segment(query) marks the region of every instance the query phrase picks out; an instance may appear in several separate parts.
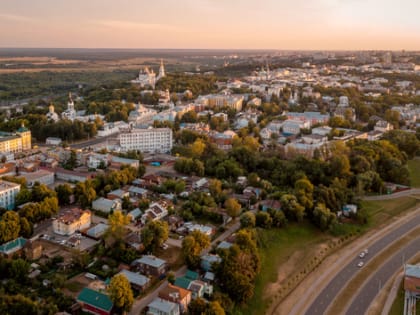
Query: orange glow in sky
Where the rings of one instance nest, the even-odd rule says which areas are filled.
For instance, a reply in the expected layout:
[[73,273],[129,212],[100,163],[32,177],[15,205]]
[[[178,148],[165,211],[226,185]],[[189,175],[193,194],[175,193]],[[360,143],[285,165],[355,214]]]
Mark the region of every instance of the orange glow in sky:
[[66,47],[89,48],[160,48],[259,49],[398,49],[420,50],[420,20],[417,15],[420,10],[420,0],[296,0],[292,1],[276,0],[156,0],[152,1],[138,0],[77,0],[67,1],[45,0],[3,0],[0,15],[0,47]]

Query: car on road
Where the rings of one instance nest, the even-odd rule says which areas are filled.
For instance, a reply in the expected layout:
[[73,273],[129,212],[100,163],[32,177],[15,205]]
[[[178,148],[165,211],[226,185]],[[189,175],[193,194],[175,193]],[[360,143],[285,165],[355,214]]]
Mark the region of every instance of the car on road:
[[357,267],[361,268],[364,264],[364,262],[362,261],[358,263],[357,266]]
[[368,249],[366,249],[363,251],[365,254],[366,256],[368,253]]
[[359,254],[359,258],[364,258],[366,254],[364,253],[366,252],[362,252]]

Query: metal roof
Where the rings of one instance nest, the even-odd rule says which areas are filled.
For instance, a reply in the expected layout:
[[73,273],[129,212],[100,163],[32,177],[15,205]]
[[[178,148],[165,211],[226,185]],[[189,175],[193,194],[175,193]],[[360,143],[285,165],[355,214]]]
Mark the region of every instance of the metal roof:
[[132,272],[127,270],[123,270],[118,274],[123,274],[128,280],[131,284],[137,285],[142,287],[144,286],[150,281],[148,277],[145,276],[138,273]]
[[96,308],[101,309],[106,311],[110,311],[112,309],[113,305],[113,304],[109,297],[106,295],[97,291],[88,288],[84,288],[80,293],[77,298],[77,301],[82,302],[95,307]]
[[413,277],[418,278],[420,278],[420,265],[407,265],[409,264],[405,265],[405,276]]

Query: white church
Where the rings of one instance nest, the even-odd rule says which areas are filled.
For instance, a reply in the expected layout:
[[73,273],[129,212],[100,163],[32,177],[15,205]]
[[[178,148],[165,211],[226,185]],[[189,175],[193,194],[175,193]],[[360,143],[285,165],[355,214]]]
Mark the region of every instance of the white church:
[[154,90],[156,82],[160,80],[161,78],[165,77],[165,70],[163,62],[163,60],[161,60],[161,62],[158,75],[156,77],[156,73],[152,70],[149,70],[149,68],[145,66],[144,70],[140,70],[139,74],[137,78],[133,80],[130,82],[134,84],[138,84],[142,87],[149,86],[151,86]]

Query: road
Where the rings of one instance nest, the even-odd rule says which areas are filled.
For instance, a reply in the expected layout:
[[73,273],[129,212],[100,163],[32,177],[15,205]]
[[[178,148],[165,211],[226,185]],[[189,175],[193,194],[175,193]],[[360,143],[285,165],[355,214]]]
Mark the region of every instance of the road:
[[413,188],[413,189],[406,190],[402,191],[387,195],[367,196],[362,199],[365,200],[369,200],[373,201],[380,200],[387,200],[394,199],[415,194],[420,194],[420,189]]
[[[305,313],[307,315],[318,315],[325,314],[327,309],[335,299],[339,293],[353,276],[359,271],[357,264],[360,260],[357,252],[353,257],[337,274],[319,294],[312,303]],[[369,253],[364,260],[366,263],[391,243],[399,239],[420,224],[420,214],[418,214],[409,221],[399,226],[379,239],[369,246]],[[352,313],[355,314],[362,314],[360,313]]]
[[369,307],[384,284],[401,268],[405,261],[418,254],[420,246],[420,238],[417,239],[409,243],[408,245],[401,249],[382,265],[380,269],[376,271],[374,275],[370,277],[360,290],[347,310],[345,315],[361,314],[365,314]]
[[[165,280],[153,291],[146,296],[139,300],[135,301],[131,310],[129,314],[132,315],[139,315],[141,310],[143,310],[149,304],[157,297],[160,290],[167,286],[168,282]],[[235,232],[240,228],[240,223],[238,219],[236,219],[237,221],[230,226],[227,230],[215,239],[212,242],[210,247],[202,251],[202,255],[207,254],[215,244],[216,245],[219,241],[223,241]],[[179,269],[175,273],[175,277],[179,277],[185,274],[187,270],[187,266],[184,265]]]

